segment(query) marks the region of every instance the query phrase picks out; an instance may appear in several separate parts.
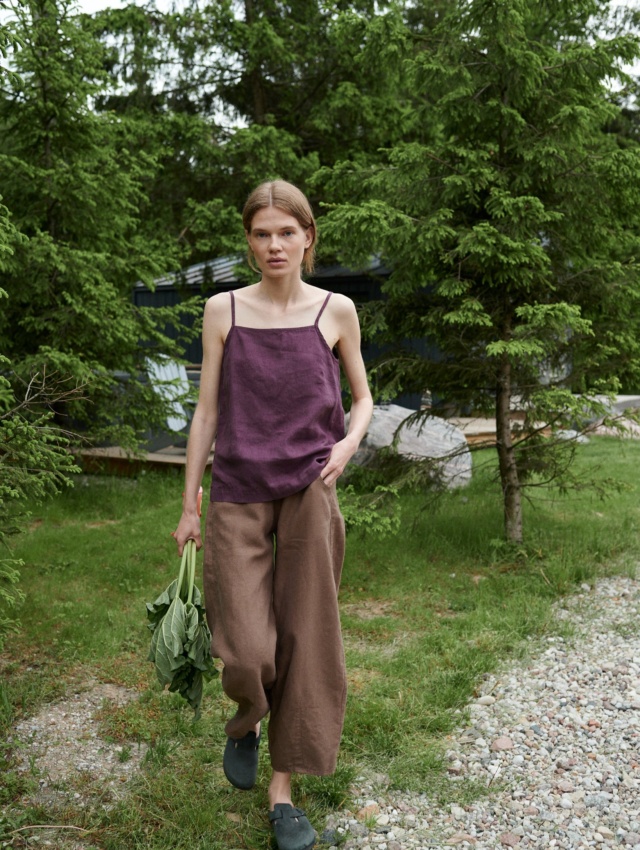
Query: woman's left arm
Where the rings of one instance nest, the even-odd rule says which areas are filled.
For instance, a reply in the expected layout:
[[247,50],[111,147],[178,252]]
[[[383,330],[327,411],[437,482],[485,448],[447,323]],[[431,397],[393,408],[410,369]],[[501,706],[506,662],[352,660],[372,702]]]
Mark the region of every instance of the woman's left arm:
[[355,453],[368,428],[373,409],[373,404],[360,347],[361,333],[356,308],[352,301],[347,297],[334,295],[329,303],[334,302],[338,334],[337,346],[341,362],[352,394],[352,402],[348,432],[344,439],[334,445],[328,460],[320,474],[327,486],[333,484],[343,472],[348,462]]

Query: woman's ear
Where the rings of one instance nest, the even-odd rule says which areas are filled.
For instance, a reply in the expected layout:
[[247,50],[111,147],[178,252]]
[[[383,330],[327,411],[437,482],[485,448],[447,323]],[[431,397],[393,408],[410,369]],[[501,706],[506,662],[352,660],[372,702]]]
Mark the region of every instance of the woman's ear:
[[305,249],[308,249],[313,243],[315,236],[315,230],[313,226],[309,226],[306,230]]

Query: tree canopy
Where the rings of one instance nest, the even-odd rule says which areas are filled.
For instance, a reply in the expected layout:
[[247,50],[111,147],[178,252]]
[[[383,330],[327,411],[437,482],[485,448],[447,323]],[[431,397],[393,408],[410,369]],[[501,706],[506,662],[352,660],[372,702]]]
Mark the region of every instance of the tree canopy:
[[[638,56],[635,15],[594,0],[530,3],[523,0],[356,0],[242,0],[209,4],[192,0],[167,13],[148,2],[85,15],[69,0],[14,0],[5,38],[15,74],[5,75],[0,93],[0,177],[13,253],[4,255],[3,285],[9,296],[0,315],[0,348],[23,380],[43,366],[86,386],[86,398],[60,405],[55,412],[83,425],[91,437],[134,447],[144,432],[163,418],[163,403],[146,381],[147,357],[180,356],[202,306],[185,298],[177,308],[139,309],[132,302],[133,287],[194,262],[236,252],[243,245],[239,211],[248,191],[265,178],[285,177],[306,190],[321,213],[322,252],[358,266],[380,256],[392,271],[382,298],[362,311],[364,331],[385,349],[371,373],[379,399],[426,390],[459,410],[495,416],[507,536],[521,539],[521,493],[567,467],[554,441],[541,438],[541,425],[575,424],[595,412],[602,392],[640,387],[640,337],[637,326],[639,154],[634,84],[620,69]],[[423,356],[411,340],[427,340],[433,356]]]

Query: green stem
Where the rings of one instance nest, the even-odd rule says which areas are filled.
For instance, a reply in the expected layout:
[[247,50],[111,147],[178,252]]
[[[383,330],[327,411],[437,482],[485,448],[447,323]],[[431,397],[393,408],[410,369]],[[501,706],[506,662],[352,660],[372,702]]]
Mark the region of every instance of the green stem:
[[189,583],[187,604],[191,604],[192,600],[195,582],[196,552],[196,546],[194,540],[191,539],[187,541],[186,546],[190,548],[188,549],[189,567]]
[[176,595],[184,600],[183,585],[186,567],[188,566],[188,562],[189,544],[193,542],[190,539],[185,545],[183,551],[180,569],[178,577]]

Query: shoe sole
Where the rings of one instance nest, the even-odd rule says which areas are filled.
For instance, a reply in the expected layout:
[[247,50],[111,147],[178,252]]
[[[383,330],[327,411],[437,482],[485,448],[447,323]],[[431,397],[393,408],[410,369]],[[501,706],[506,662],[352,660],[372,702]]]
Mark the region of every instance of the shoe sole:
[[[255,787],[256,781],[249,785],[241,785],[230,776],[223,764],[223,768],[225,776],[231,785],[237,789],[246,791],[251,790]],[[305,848],[304,850],[309,850],[309,848]]]

